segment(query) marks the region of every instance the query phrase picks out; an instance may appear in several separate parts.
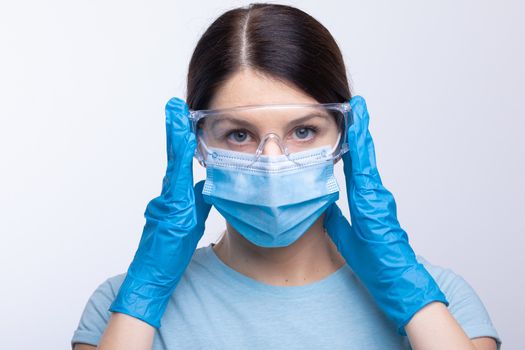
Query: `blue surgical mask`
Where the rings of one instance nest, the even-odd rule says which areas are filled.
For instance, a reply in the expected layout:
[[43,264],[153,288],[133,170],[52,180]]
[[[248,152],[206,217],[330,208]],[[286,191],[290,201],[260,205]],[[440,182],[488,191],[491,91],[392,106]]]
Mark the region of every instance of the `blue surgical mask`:
[[303,235],[328,207],[339,198],[339,188],[333,172],[334,166],[331,147],[327,146],[304,151],[288,156],[284,155],[272,156],[261,155],[254,164],[252,155],[240,152],[204,146],[207,154],[206,161],[207,175],[202,194],[206,202],[213,205],[236,230],[249,241],[261,247],[282,247],[290,245]]

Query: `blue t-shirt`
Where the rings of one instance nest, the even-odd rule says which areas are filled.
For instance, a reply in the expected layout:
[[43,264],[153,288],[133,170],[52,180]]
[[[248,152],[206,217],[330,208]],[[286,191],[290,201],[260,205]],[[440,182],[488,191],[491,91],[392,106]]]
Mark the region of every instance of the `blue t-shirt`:
[[[411,349],[408,337],[399,335],[394,324],[380,310],[366,289],[347,264],[323,279],[303,286],[274,286],[257,281],[236,271],[220,260],[213,250],[211,245],[197,249],[171,298],[161,321],[161,327],[155,331],[152,350],[197,349],[390,349]],[[485,336],[495,337],[500,350],[501,341],[482,302],[473,289],[463,278],[450,270],[431,264],[418,254],[417,259],[424,265],[439,285],[450,304],[448,308],[470,338]],[[108,310],[125,277],[124,273],[109,278],[96,289],[88,301],[71,341],[72,347],[75,342],[97,345],[105,329],[111,314]]]

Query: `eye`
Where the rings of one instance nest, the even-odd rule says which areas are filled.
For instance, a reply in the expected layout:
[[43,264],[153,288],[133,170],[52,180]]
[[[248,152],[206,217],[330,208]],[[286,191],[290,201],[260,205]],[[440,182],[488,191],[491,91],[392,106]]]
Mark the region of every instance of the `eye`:
[[303,140],[308,139],[313,137],[317,131],[317,128],[313,126],[302,126],[300,127],[299,127],[294,130],[294,134],[298,139]]
[[227,134],[226,136],[228,139],[233,141],[237,143],[241,143],[245,141],[248,137],[249,138],[248,132],[246,130],[238,129],[239,130],[234,130]]

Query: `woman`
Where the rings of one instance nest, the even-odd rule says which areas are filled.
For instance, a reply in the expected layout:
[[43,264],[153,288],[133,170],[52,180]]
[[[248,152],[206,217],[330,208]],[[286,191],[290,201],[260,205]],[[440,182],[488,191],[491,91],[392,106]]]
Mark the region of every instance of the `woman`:
[[[145,211],[146,222],[140,244],[127,273],[108,278],[91,296],[71,342],[75,349],[178,349],[225,348],[430,349],[498,349],[502,344],[481,301],[466,281],[448,269],[433,265],[414,253],[396,217],[395,199],[382,184],[375,162],[374,144],[368,129],[369,116],[363,97],[351,95],[341,54],[332,36],[317,20],[293,7],[271,4],[254,4],[224,13],[210,26],[198,43],[189,66],[187,103],[175,97],[166,105],[166,123],[168,164],[161,195],[150,202]],[[212,204],[226,218],[226,231],[218,243],[195,250]],[[335,203],[339,194],[332,168],[342,157],[352,226],[348,223]],[[195,154],[207,169],[207,178],[193,186],[192,159]]]

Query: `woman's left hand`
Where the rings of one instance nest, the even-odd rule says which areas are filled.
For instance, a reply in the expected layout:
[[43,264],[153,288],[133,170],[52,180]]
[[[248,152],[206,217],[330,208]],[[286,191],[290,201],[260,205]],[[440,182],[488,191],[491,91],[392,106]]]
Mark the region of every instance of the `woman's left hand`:
[[348,128],[348,137],[349,151],[343,155],[344,169],[352,227],[334,202],[327,210],[324,225],[339,251],[372,295],[379,306],[396,325],[399,334],[406,335],[404,327],[416,312],[432,301],[441,301],[448,307],[449,304],[436,282],[421,263],[417,261],[407,235],[398,222],[394,197],[382,184],[376,165],[374,145],[368,128],[369,116],[365,101],[360,95],[350,99],[353,121]]

